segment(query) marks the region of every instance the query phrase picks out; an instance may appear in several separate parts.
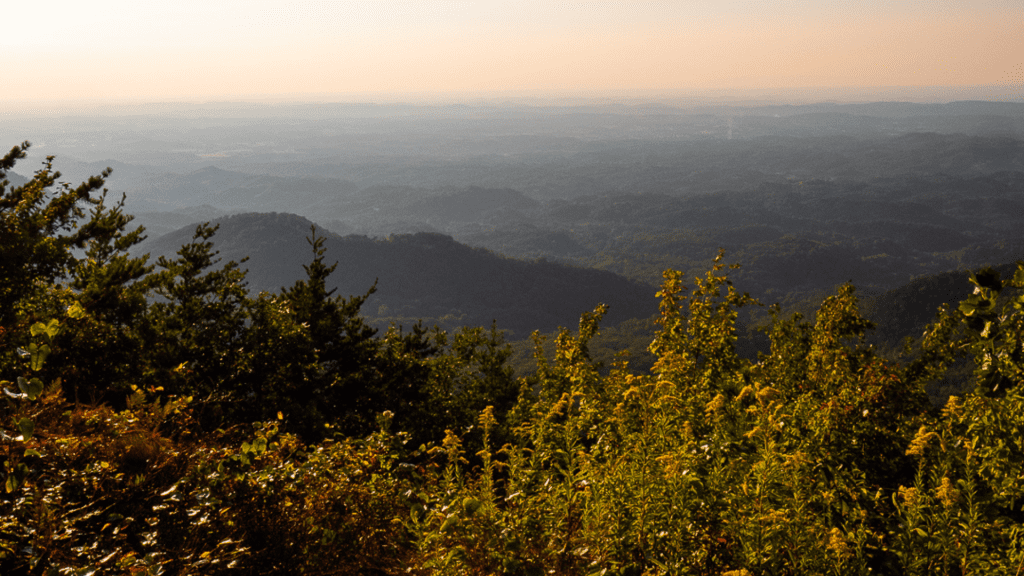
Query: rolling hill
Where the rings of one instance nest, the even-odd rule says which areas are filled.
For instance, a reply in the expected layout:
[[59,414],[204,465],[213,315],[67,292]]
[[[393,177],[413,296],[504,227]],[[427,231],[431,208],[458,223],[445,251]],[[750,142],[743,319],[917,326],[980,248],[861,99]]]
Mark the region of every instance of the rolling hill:
[[[575,267],[543,260],[527,261],[504,257],[485,249],[465,246],[445,235],[425,232],[376,239],[364,236],[341,236],[318,229],[325,238],[326,262],[339,264],[328,282],[342,295],[365,294],[376,282],[377,292],[364,304],[363,315],[378,325],[396,321],[407,325],[419,319],[446,327],[488,325],[493,321],[519,338],[534,330],[548,331],[560,326],[575,327],[580,314],[603,302],[611,307],[604,324],[611,325],[633,318],[646,318],[657,312],[656,288],[606,271]],[[299,216],[281,213],[247,213],[220,218],[214,222],[221,226],[212,241],[224,262],[250,257],[246,264],[250,291],[276,291],[304,277],[303,264],[313,260],[308,240],[313,223]],[[182,244],[190,242],[196,226],[191,225],[138,245],[134,252],[172,257]]]

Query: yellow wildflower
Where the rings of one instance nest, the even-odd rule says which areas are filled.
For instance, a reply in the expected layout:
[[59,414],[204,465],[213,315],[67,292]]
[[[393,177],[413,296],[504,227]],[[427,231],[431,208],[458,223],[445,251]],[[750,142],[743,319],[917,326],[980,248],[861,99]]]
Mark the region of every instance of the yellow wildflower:
[[741,391],[736,400],[741,403],[755,395],[753,387],[747,384]]
[[840,529],[836,527],[833,527],[830,532],[827,548],[841,558],[846,558],[852,556],[852,553],[845,537]]
[[705,413],[710,417],[719,415],[726,405],[726,397],[720,393],[709,402],[707,404],[705,408]]
[[947,509],[952,507],[959,501],[960,491],[954,487],[949,477],[943,477],[940,485],[936,490],[936,495],[938,498]]
[[777,390],[769,386],[762,388],[757,391],[757,398],[759,402],[763,405],[769,403],[778,397],[779,393]]
[[922,425],[919,429],[917,433],[906,451],[906,455],[919,456],[923,456],[926,449],[929,443],[939,436],[934,432],[930,432],[926,426]]
[[900,486],[898,490],[899,496],[905,503],[913,505],[917,503],[918,493],[915,487],[908,487]]

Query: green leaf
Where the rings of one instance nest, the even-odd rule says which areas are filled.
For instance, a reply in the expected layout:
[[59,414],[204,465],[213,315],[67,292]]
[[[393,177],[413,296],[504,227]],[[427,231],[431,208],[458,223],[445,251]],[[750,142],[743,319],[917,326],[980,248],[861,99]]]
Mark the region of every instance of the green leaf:
[[32,436],[34,431],[34,421],[29,418],[23,418],[16,423],[25,441],[29,440]]
[[264,437],[259,437],[255,439],[251,446],[253,452],[257,455],[262,455],[266,451],[267,447],[267,439]]
[[50,352],[49,346],[45,344],[41,345],[37,345],[33,343],[28,346],[28,350],[30,354],[30,368],[34,371],[38,371],[42,369],[44,363]]
[[44,387],[42,382],[37,378],[33,378],[29,380],[23,377],[18,377],[18,386],[21,391],[28,396],[29,400],[36,400],[42,392]]
[[460,546],[456,546],[449,551],[444,560],[445,566],[449,566],[454,562],[462,563],[466,561],[466,553],[463,547]]
[[55,319],[51,319],[48,323],[37,322],[31,326],[30,331],[33,337],[39,336],[41,334],[46,334],[51,339],[57,335],[60,331],[59,321]]
[[975,294],[962,301],[959,305],[959,309],[965,316],[980,315],[988,314],[994,311],[995,307],[995,300],[983,297],[979,295]]
[[41,322],[37,322],[30,327],[30,332],[33,337],[36,337],[45,332],[47,326]]
[[466,497],[463,502],[463,508],[467,516],[473,516],[482,505],[481,501],[471,497]]
[[458,517],[453,514],[447,518],[440,528],[440,532],[444,534],[449,532],[455,528],[458,524]]
[[6,490],[9,494],[22,486],[25,477],[28,473],[28,467],[23,463],[19,463],[9,475],[6,482]]
[[74,303],[68,307],[67,314],[69,318],[76,319],[80,319],[86,316],[86,312],[82,306],[79,302]]

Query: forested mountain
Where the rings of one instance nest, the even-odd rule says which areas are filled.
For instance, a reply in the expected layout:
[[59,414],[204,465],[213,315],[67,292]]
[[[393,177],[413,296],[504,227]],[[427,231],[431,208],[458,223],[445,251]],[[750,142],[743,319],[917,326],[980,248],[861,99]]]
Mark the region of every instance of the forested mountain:
[[[467,247],[442,234],[421,233],[377,239],[361,236],[341,236],[320,230],[327,263],[338,262],[338,269],[330,278],[327,286],[342,295],[363,295],[376,284],[376,292],[367,300],[362,312],[371,323],[384,327],[393,320],[408,326],[421,319],[429,325],[436,323],[449,329],[461,326],[488,326],[492,323],[522,339],[534,330],[549,331],[561,326],[575,326],[580,314],[601,303],[608,305],[607,322],[614,324],[633,318],[646,318],[656,313],[655,286],[634,282],[609,272],[570,266],[542,260],[524,261],[504,257],[484,249]],[[313,258],[307,238],[311,236],[312,222],[292,214],[238,214],[213,221],[220,227],[211,240],[224,261],[248,259],[243,265],[250,291],[275,291],[293,284],[305,274],[302,267]],[[196,226],[188,226],[139,245],[134,252],[170,257],[192,237]]]
[[[511,204],[515,192],[472,187],[435,196],[405,188],[381,196],[380,204],[353,208],[348,217],[327,223],[340,231],[401,229],[441,231],[468,245],[483,246],[502,254],[526,258],[544,257],[608,270],[654,285],[666,267],[694,273],[706,267],[721,247],[744,267],[735,276],[750,293],[776,300],[796,299],[850,280],[865,290],[886,291],[923,275],[1013,261],[1021,257],[1024,238],[1016,222],[1023,211],[1024,172],[1008,171],[985,176],[961,177],[944,175],[887,177],[863,181],[790,179],[764,183],[749,191],[725,191],[685,196],[625,193]],[[442,215],[449,197],[474,208],[472,221]]]
[[[557,328],[573,326],[580,314],[602,302],[611,306],[605,317],[606,331],[594,339],[593,356],[609,368],[619,351],[629,350],[635,367],[649,367],[652,361],[646,349],[656,327],[647,320],[656,312],[655,288],[610,274],[551,262],[517,260],[460,244],[444,234],[422,232],[377,239],[360,236],[341,236],[320,230],[328,261],[339,265],[327,285],[342,295],[360,295],[377,286],[360,311],[369,323],[384,329],[392,322],[410,327],[418,321],[452,330],[462,326],[489,326],[492,321],[516,344],[515,367],[523,375],[532,371],[532,345],[528,337],[534,329],[553,337]],[[765,305],[783,300],[789,309],[812,314],[819,301],[841,283],[853,280],[864,300],[863,316],[875,323],[868,339],[896,359],[905,337],[917,338],[942,304],[955,304],[970,295],[969,272],[963,269],[933,274],[919,274],[904,285],[906,270],[883,277],[872,261],[892,259],[901,252],[865,259],[856,251],[865,245],[863,240],[845,248],[840,241],[826,242],[784,235],[776,228],[750,225],[732,229],[725,225],[704,244],[693,243],[687,248],[694,252],[709,254],[718,241],[725,242],[728,256],[743,264],[730,274],[739,287],[760,296]],[[253,213],[228,216],[214,221],[220,228],[211,240],[224,262],[243,260],[249,290],[276,292],[304,276],[303,265],[310,260],[311,221],[293,214]],[[592,223],[608,219],[648,223],[653,218],[674,218],[672,198],[620,197],[605,208],[607,216],[590,214]],[[748,359],[766,351],[767,342],[754,328],[766,320],[765,310],[741,317],[738,324],[739,350]],[[195,225],[190,225],[139,246],[133,252],[170,257],[193,236]],[[856,198],[880,217],[901,215],[884,200],[872,207],[870,192]],[[827,212],[855,222],[865,218],[865,214],[838,203]],[[921,203],[922,211],[905,210],[906,217],[935,222],[941,213]],[[1004,257],[1022,245],[967,256],[977,269],[980,259]],[[990,219],[992,238],[1004,233],[1010,220]],[[902,234],[914,233],[911,225],[894,223],[890,230]],[[797,198],[828,205],[828,199],[814,198],[813,190]],[[1013,274],[1012,263],[996,267],[1005,276]],[[936,246],[956,239],[936,234]],[[688,263],[692,270],[704,263],[697,257]],[[941,260],[930,264],[938,269],[949,264]],[[466,190],[467,195],[489,190]],[[912,246],[898,246],[905,254]]]
[[[751,119],[696,114],[684,125],[736,162],[701,173],[673,139],[679,115],[663,108],[506,112],[497,132],[475,133],[466,128],[494,121],[473,108],[409,110],[414,136],[352,132],[381,120],[374,106],[356,108],[366,122],[316,123],[317,135],[296,129],[279,142],[261,142],[265,126],[244,128],[248,142],[209,120],[197,146],[181,131],[172,141],[132,133],[135,160],[177,155],[155,171],[135,165],[134,182],[164,182],[151,205],[177,208],[144,215],[156,233],[144,245],[116,192],[103,192],[106,173],[79,186],[60,186],[51,163],[0,188],[0,568],[3,574],[636,574],[1018,574],[1024,563],[1024,443],[1024,266],[976,267],[1017,260],[1022,183],[1015,108],[966,104],[952,112],[1005,119],[1005,134],[968,135],[879,133],[911,124],[951,127],[968,121],[913,107],[873,107],[900,121],[857,123],[826,110],[750,114]],[[559,325],[572,327],[539,339],[532,369],[516,374],[501,328],[517,337]],[[312,227],[304,213],[352,233],[383,225],[417,233],[338,236]],[[741,131],[781,127],[800,133],[796,140],[774,134],[756,144]],[[801,317],[757,306],[743,291],[807,312]],[[625,131],[662,141],[588,141],[589,136]],[[0,158],[0,177],[26,159],[27,143]],[[251,203],[300,213],[223,214]],[[217,223],[179,227],[183,219],[207,220],[192,201],[208,203]],[[869,132],[850,141],[827,131],[830,122]],[[760,355],[748,345],[751,321],[765,328]],[[378,156],[334,154],[360,140]],[[528,139],[500,132],[525,126],[538,132]],[[904,334],[915,340],[904,354],[891,342]],[[547,254],[594,269],[543,260]],[[628,361],[616,352],[643,349]],[[438,125],[455,135],[438,140]]]
[[[377,237],[428,232],[452,236],[457,242],[517,258],[549,260],[606,270],[656,286],[665,267],[696,274],[723,248],[744,267],[735,277],[747,291],[771,301],[795,302],[849,279],[870,294],[890,290],[920,276],[1017,260],[1022,255],[1015,218],[1024,208],[1020,200],[1024,184],[1024,104],[987,102],[770,105],[661,103],[644,104],[415,106],[411,105],[326,105],[316,110],[302,106],[207,105],[190,112],[171,106],[121,122],[117,139],[97,138],[104,118],[80,118],[53,128],[41,120],[30,124],[45,135],[47,149],[77,155],[81,160],[59,157],[56,166],[74,180],[113,166],[110,188],[127,193],[126,206],[153,237],[188,224],[238,212],[269,211],[295,213],[337,233]],[[107,151],[117,151],[117,160],[97,162]]]
[[591,245],[602,249],[582,262],[650,281],[665,268],[698,270],[722,247],[746,266],[739,276],[752,293],[782,295],[789,292],[821,289],[849,279],[865,289],[891,289],[920,275],[1016,260],[1021,257],[1022,237],[1016,224],[1024,182],[1022,172],[1008,172],[986,177],[966,179],[946,177],[882,179],[870,182],[812,181],[766,184],[751,192],[719,193],[684,199],[638,196],[603,197],[567,204],[562,210],[578,219],[574,229],[594,239]]

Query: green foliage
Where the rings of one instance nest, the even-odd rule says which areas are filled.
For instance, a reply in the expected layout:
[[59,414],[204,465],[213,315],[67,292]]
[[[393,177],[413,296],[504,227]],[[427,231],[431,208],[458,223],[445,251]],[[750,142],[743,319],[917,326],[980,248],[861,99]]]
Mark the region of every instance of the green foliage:
[[[1024,268],[1019,267],[1011,280],[1004,282],[997,271],[987,268],[971,275],[970,281],[975,287],[974,293],[959,304],[959,312],[963,314],[967,328],[967,341],[963,344],[976,362],[976,376],[978,384],[987,394],[1001,395],[1014,386],[1024,377],[1024,320],[1019,316],[1024,310],[1024,293],[1019,292],[1024,286]],[[1001,300],[1000,296],[1005,288],[1009,288],[1015,293]]]
[[326,281],[337,267],[337,263],[327,267],[325,263],[324,237],[318,236],[314,226],[308,239],[313,250],[314,260],[304,267],[308,278],[281,292],[293,321],[302,326],[309,339],[307,351],[312,354],[307,360],[312,368],[301,376],[303,383],[292,390],[290,401],[305,407],[306,415],[295,414],[303,419],[315,415],[309,422],[321,425],[340,418],[342,414],[351,410],[350,404],[362,404],[365,400],[367,381],[371,379],[373,360],[377,352],[378,342],[373,337],[377,331],[366,324],[359,315],[360,307],[376,288],[372,285],[365,295],[348,299],[333,295],[334,289],[327,289]]
[[[341,299],[326,288],[325,249],[314,229],[306,279],[277,294],[248,295],[238,263],[218,264],[210,239],[216,227],[202,225],[174,259],[159,259],[157,272],[123,254],[138,239],[117,205],[108,209],[89,183],[78,193],[64,185],[46,202],[54,177],[47,168],[0,204],[12,260],[5,260],[0,363],[4,403],[0,409],[0,573],[18,574],[411,573],[480,574],[1019,574],[1024,567],[1024,391],[1023,387],[1024,263],[1008,282],[989,270],[971,276],[976,291],[957,308],[944,308],[904,366],[884,359],[864,338],[871,324],[861,315],[852,285],[823,300],[812,323],[772,311],[769,352],[753,360],[736,353],[738,310],[755,302],[734,289],[719,258],[687,295],[680,272],[665,271],[651,370],[635,372],[623,358],[604,368],[590,354],[606,306],[583,315],[577,331],[560,330],[549,361],[538,334],[535,375],[515,380],[508,362],[511,352],[496,327],[455,332],[393,326],[379,337],[358,315],[368,295]],[[975,363],[976,390],[930,411],[924,388],[963,357]],[[86,217],[79,200],[95,207],[76,234],[60,236]],[[22,146],[0,163],[9,170]],[[88,251],[84,260],[70,253],[79,244]],[[104,362],[125,363],[103,376]]]
[[7,491],[0,499],[0,569],[5,573],[73,573],[94,568],[110,574],[277,573],[319,573],[327,566],[342,573],[360,573],[372,569],[396,572],[407,547],[403,535],[395,533],[393,519],[402,508],[406,483],[395,475],[394,437],[382,433],[364,442],[344,440],[307,448],[293,436],[278,433],[275,425],[257,425],[248,433],[192,438],[192,408],[184,401],[166,401],[146,395],[121,413],[105,408],[76,409],[55,393],[39,400],[35,437],[25,436],[22,454],[5,443],[0,452],[6,463]]
[[156,300],[146,311],[143,328],[146,379],[176,394],[195,395],[210,406],[211,417],[218,418],[241,369],[242,353],[239,346],[248,316],[245,305],[248,295],[244,284],[245,272],[232,260],[218,269],[212,269],[219,262],[210,240],[217,227],[204,224],[197,226],[192,242],[183,246],[174,260],[159,258],[156,265],[161,269],[150,278]]
[[56,359],[72,397],[118,402],[134,383],[138,383],[143,373],[138,359],[144,354],[144,344],[140,330],[148,306],[147,297],[151,290],[153,278],[148,276],[154,267],[147,264],[148,255],[137,259],[130,256],[127,250],[144,239],[142,227],[126,231],[133,217],[123,214],[124,198],[107,207],[105,193],[94,207],[83,229],[91,230],[91,237],[86,246],[84,257],[78,260],[69,287],[75,292],[75,302],[70,305],[78,311],[58,342],[62,351]]
[[75,267],[75,260],[70,248],[83,246],[98,233],[94,226],[78,226],[78,220],[86,215],[80,203],[100,204],[100,200],[94,195],[102,186],[109,170],[73,189],[67,184],[56,185],[61,173],[52,170],[53,157],[48,157],[41,168],[27,184],[7,189],[9,182],[4,177],[14,166],[17,160],[24,158],[30,145],[25,142],[0,158],[0,251],[3,255],[0,265],[0,325],[9,331],[18,314],[25,311],[24,301],[42,286],[47,286],[68,277]]
[[[518,441],[499,452],[501,473],[496,476],[490,450],[478,474],[468,473],[458,451],[450,448],[433,504],[418,515],[419,551],[428,566],[453,572],[658,573],[923,573],[1014,572],[1020,568],[1020,478],[1017,434],[1022,414],[1017,405],[976,395],[972,409],[952,408],[940,416],[928,414],[920,368],[904,369],[880,359],[862,339],[869,324],[859,315],[851,286],[824,301],[814,324],[775,318],[771,353],[754,363],[737,358],[731,346],[736,312],[721,300],[746,304],[738,295],[714,290],[723,281],[698,281],[692,297],[683,299],[677,273],[667,273],[663,294],[662,332],[652,345],[660,357],[651,376],[632,375],[622,363],[601,379],[587,359],[586,344],[596,327],[591,316],[584,317],[578,339],[562,332],[553,364],[539,357],[537,392],[525,394],[514,414],[519,418]],[[914,464],[930,442],[948,454],[936,469]],[[930,422],[948,422],[945,438],[928,432]],[[949,428],[957,420],[985,438]],[[934,494],[927,505],[908,487],[917,483],[916,494]],[[460,440],[450,433],[445,445],[458,448]],[[976,447],[987,443],[985,465]],[[999,419],[981,415],[995,408]]]
[[[473,455],[484,449],[484,435],[489,435],[491,440],[499,446],[511,440],[512,434],[508,421],[508,415],[518,399],[521,387],[508,363],[512,353],[511,347],[505,344],[503,335],[493,324],[489,331],[479,327],[462,329],[451,335],[441,331],[434,334],[434,344],[439,352],[425,362],[429,368],[425,389],[427,397],[415,417],[406,424],[407,429],[421,440],[441,438],[446,430],[471,430],[465,439]],[[489,407],[495,420],[486,431],[478,426],[474,428],[480,412]]]

